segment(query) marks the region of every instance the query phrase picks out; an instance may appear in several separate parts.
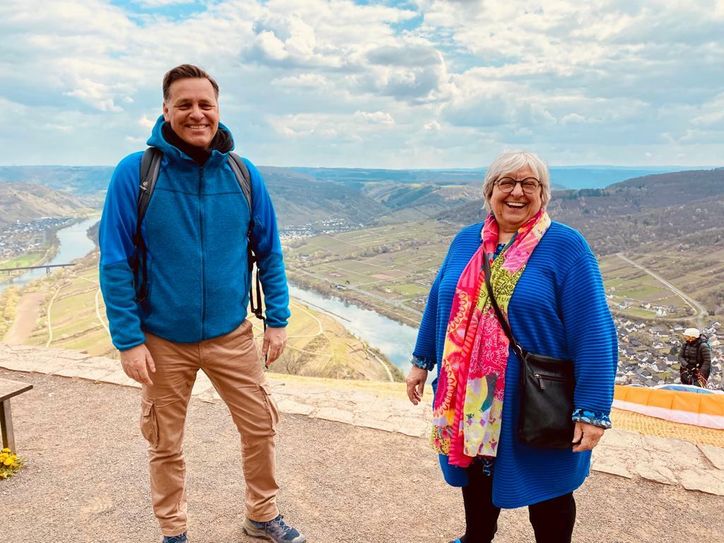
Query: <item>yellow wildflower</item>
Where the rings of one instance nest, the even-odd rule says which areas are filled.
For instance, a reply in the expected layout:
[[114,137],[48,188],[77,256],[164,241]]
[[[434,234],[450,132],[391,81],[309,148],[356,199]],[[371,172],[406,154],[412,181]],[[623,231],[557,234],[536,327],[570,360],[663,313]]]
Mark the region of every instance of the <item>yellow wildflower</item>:
[[23,460],[15,454],[9,451],[9,449],[3,449],[0,453],[0,479],[6,479],[12,476],[23,467]]

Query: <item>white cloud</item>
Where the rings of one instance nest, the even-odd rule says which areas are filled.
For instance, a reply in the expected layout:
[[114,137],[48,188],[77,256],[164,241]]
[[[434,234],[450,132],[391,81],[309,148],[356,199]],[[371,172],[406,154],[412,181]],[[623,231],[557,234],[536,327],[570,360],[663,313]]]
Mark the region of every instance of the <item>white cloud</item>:
[[[5,126],[22,126],[22,130],[0,130],[5,160],[92,163],[109,163],[142,146],[161,108],[160,83],[165,70],[189,61],[207,68],[220,82],[222,121],[233,129],[236,142],[250,158],[268,164],[356,165],[361,158],[370,166],[478,166],[507,146],[532,146],[553,163],[664,161],[682,152],[693,163],[717,163],[724,154],[724,46],[719,33],[724,24],[724,1],[560,0],[491,2],[480,0],[420,0],[402,3],[341,0],[135,0],[121,7],[104,0],[63,0],[58,2],[6,0],[0,6],[0,32],[3,36],[3,54],[0,60],[0,118]],[[27,150],[38,144],[45,145],[43,154]]]
[[137,5],[141,7],[149,8],[164,7],[172,6],[193,4],[197,3],[196,0],[133,0],[133,4]]
[[562,116],[559,122],[563,125],[574,124],[583,124],[590,121],[583,116],[577,113],[569,113]]
[[264,31],[258,34],[257,34],[255,42],[262,57],[268,60],[277,61],[283,60],[289,56],[284,42],[282,42],[272,31]]
[[432,122],[425,123],[423,127],[425,131],[434,131],[436,132],[441,130],[441,124],[437,121],[430,121]]
[[319,89],[328,86],[330,82],[328,78],[320,74],[312,73],[300,73],[302,74],[286,77],[280,77],[272,80],[273,85],[284,87],[291,89]]
[[138,125],[142,127],[149,132],[154,126],[156,122],[157,117],[149,116],[144,114],[138,121]]
[[706,103],[702,104],[699,108],[699,112],[693,118],[691,122],[694,126],[703,128],[724,130],[724,91]]
[[389,113],[380,111],[370,112],[356,111],[353,118],[367,122],[371,124],[387,125],[391,125],[395,124],[393,117]]
[[110,94],[108,86],[97,82],[86,79],[81,79],[76,82],[74,90],[64,92],[65,95],[77,97],[101,111],[106,111],[117,112],[122,111],[122,108],[116,105],[113,98],[109,96]]

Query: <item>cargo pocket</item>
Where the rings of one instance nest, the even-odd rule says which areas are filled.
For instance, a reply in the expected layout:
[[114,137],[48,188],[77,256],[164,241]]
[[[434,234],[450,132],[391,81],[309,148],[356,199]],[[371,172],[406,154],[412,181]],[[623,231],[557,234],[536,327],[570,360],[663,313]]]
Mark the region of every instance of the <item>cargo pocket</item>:
[[142,408],[140,424],[141,433],[151,446],[152,447],[157,447],[159,440],[158,426],[155,407],[153,401],[147,400],[142,398],[141,401]]
[[275,430],[277,425],[279,421],[279,412],[276,403],[271,395],[271,389],[268,383],[263,383],[259,385],[263,394],[263,398],[271,419],[271,427]]

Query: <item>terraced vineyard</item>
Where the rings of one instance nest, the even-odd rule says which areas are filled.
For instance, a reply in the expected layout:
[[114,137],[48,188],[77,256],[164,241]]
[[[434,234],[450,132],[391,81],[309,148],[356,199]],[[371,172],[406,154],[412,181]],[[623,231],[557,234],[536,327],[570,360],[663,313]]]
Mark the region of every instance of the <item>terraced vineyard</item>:
[[[81,351],[92,355],[117,357],[118,353],[111,345],[102,297],[99,288],[97,274],[97,252],[70,268],[64,269],[31,284],[14,303],[14,323],[3,339],[8,342],[48,346]],[[291,306],[292,316],[288,329],[289,339],[286,352],[270,369],[274,372],[333,378],[389,381],[402,379],[401,372],[380,354],[347,332],[345,328],[333,318],[294,301]],[[254,320],[255,332],[260,345],[262,332],[259,321]]]
[[328,294],[335,294],[401,322],[413,326],[418,324],[424,307],[428,291],[453,235],[457,228],[451,224],[439,221],[425,221],[390,225],[295,240],[287,243],[285,250],[289,278],[292,282]]

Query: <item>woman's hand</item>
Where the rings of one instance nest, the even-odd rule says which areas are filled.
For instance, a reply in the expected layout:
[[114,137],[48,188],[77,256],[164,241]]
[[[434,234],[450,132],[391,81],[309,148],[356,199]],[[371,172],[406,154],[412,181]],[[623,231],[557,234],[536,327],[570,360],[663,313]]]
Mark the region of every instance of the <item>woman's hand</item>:
[[[604,432],[604,428],[583,422],[576,422],[575,424],[573,440],[573,445],[572,452],[580,452],[593,449],[598,443]],[[409,392],[409,384],[408,386],[408,394]]]
[[407,394],[409,399],[413,405],[417,405],[422,398],[425,384],[427,378],[428,372],[427,370],[414,366],[412,366],[406,379],[407,389]]

